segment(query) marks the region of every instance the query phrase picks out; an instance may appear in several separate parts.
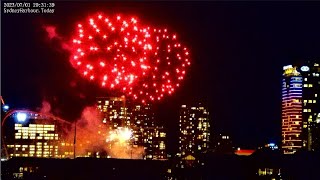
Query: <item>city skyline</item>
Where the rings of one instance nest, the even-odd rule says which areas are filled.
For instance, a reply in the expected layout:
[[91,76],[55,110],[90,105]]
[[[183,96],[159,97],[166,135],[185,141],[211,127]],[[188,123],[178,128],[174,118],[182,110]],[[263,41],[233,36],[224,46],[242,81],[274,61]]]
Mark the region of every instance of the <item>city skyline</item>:
[[[157,3],[142,3],[128,4],[122,7],[118,2],[110,9],[124,13],[137,14],[139,18],[154,24],[166,25],[177,32],[191,49],[192,59],[192,64],[186,79],[176,93],[155,104],[157,119],[163,122],[168,129],[169,139],[176,139],[170,143],[170,151],[176,151],[178,142],[177,133],[179,118],[177,109],[183,104],[189,104],[195,102],[201,102],[206,103],[210,112],[211,133],[215,134],[222,132],[229,135],[237,145],[255,147],[270,141],[281,142],[281,85],[282,67],[297,60],[301,61],[318,58],[320,45],[316,44],[320,39],[319,31],[320,27],[314,22],[320,14],[315,7],[307,6],[285,6],[269,7],[258,5],[247,7],[240,4],[230,7],[222,3],[210,3],[206,4],[186,3],[182,5],[178,3],[160,3],[163,5],[157,8]],[[60,27],[69,27],[60,30],[62,34],[69,34],[73,26],[72,22],[95,10],[110,12],[109,8],[97,8],[100,4],[80,4],[66,3],[62,5],[57,4],[56,13],[52,16],[15,16],[7,15],[3,16],[3,22],[10,25],[3,27],[3,39],[2,64],[3,68],[2,77],[2,95],[8,104],[13,107],[34,109],[40,106],[44,99],[50,102],[53,108],[53,113],[71,121],[78,118],[83,108],[94,103],[96,96],[114,96],[111,92],[101,90],[94,85],[81,79],[75,72],[68,63],[68,54],[57,50],[57,43],[48,41],[42,28],[42,24],[54,24]],[[71,6],[75,9],[72,16],[67,16],[67,10]],[[17,41],[20,43],[14,44],[8,42]],[[165,11],[169,13],[159,13]]]

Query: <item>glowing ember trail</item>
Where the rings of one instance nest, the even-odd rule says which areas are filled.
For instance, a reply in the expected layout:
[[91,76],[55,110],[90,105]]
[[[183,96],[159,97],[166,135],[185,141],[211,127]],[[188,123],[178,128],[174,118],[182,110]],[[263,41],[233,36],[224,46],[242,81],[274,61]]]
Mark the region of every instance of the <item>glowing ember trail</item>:
[[77,24],[77,31],[72,40],[73,45],[72,48],[70,61],[82,76],[89,80],[97,82],[102,87],[115,90],[143,103],[150,101],[160,100],[167,95],[173,94],[186,76],[187,70],[190,65],[190,52],[178,39],[177,34],[171,33],[166,29],[159,29],[142,26],[140,26],[135,18],[127,18],[119,16],[109,17],[102,14],[98,14],[88,18],[85,22]]
[[139,81],[138,85],[131,88],[126,91],[128,94],[134,97],[134,99],[139,99],[143,102],[148,101],[161,100],[165,95],[169,95],[173,93],[180,85],[186,74],[186,70],[190,63],[189,53],[188,49],[179,42],[176,34],[169,33],[167,29],[154,29],[151,37],[155,40],[155,44],[153,54],[149,56],[151,69],[145,77]]
[[118,16],[112,17],[108,17],[102,14],[98,14],[89,18],[84,22],[77,24],[77,30],[75,35],[72,40],[73,45],[70,60],[74,68],[76,68],[80,74],[86,78],[97,82],[104,87],[118,89],[124,87],[129,87],[143,74],[150,68],[147,64],[147,56],[149,51],[151,52],[152,47],[149,41],[150,35],[146,29],[142,29],[135,18],[125,18]]

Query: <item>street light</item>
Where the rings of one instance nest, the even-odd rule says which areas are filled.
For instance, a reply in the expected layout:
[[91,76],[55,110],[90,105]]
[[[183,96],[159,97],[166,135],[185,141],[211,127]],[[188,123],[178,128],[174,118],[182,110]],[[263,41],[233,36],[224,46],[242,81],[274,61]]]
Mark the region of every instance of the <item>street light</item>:
[[6,112],[9,110],[9,106],[7,105],[3,105],[3,111]]
[[27,114],[22,112],[18,112],[16,116],[17,121],[20,122],[25,122],[27,118]]

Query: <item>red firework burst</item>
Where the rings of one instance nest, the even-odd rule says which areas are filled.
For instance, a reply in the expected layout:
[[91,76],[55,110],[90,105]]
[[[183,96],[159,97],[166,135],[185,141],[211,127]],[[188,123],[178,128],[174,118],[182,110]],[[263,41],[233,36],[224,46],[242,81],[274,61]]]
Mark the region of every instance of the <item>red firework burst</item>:
[[147,28],[140,28],[136,18],[131,18],[127,19],[120,16],[111,17],[107,17],[102,14],[99,14],[90,18],[85,22],[77,24],[77,33],[73,39],[73,43],[70,62],[86,79],[97,81],[102,86],[109,88],[114,88],[131,87],[139,77],[145,75],[150,67],[147,63],[148,52],[151,52],[152,48],[150,42],[149,44],[150,35]]
[[78,24],[77,32],[73,40],[73,45],[71,55],[71,63],[78,71],[82,75],[90,80],[98,82],[102,87],[116,89],[133,98],[142,102],[159,100],[166,95],[173,93],[185,76],[186,72],[186,68],[190,65],[189,50],[179,42],[176,34],[171,34],[165,29],[153,29],[140,27],[136,19],[134,18],[125,19],[119,16],[113,17],[108,17],[101,14],[89,18],[85,23]]
[[190,65],[189,50],[185,47],[179,42],[176,34],[172,34],[167,31],[167,29],[154,29],[151,35],[155,42],[153,54],[150,54],[149,58],[151,66],[151,68],[146,77],[139,81],[139,86],[130,87],[126,92],[130,95],[134,97],[134,99],[140,99],[143,103],[149,100],[153,101],[155,100],[159,100],[166,95],[169,95],[173,93],[177,87],[179,87],[180,83],[184,78],[186,74],[186,68]]

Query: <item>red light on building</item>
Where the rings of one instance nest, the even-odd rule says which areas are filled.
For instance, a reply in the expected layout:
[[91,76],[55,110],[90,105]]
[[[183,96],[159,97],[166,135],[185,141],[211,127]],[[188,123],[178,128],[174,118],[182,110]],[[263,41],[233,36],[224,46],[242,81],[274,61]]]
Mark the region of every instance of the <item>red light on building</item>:
[[243,156],[248,156],[252,155],[255,151],[256,150],[236,150],[235,153],[236,155]]

